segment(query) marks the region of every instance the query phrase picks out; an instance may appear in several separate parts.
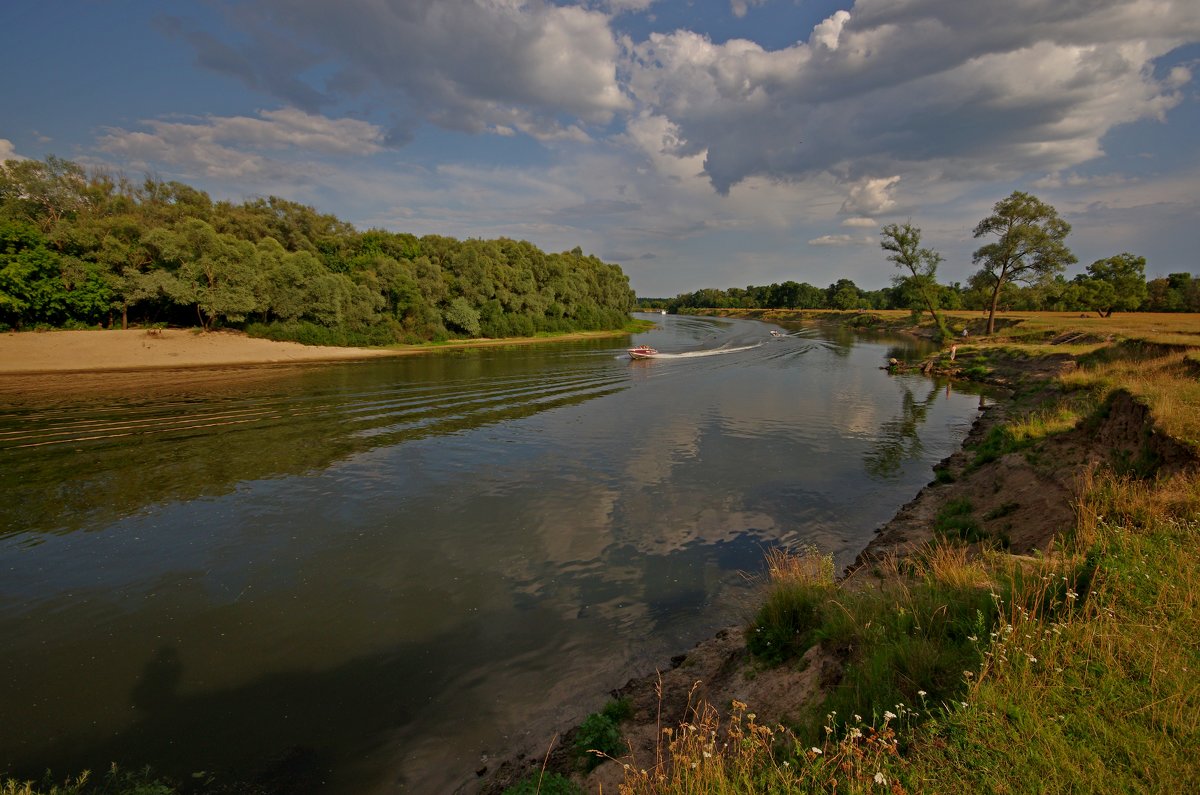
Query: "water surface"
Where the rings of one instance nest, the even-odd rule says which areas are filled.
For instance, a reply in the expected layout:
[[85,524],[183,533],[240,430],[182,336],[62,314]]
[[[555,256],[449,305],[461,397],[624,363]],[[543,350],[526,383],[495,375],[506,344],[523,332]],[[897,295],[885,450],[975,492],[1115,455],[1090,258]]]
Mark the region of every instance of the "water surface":
[[[179,774],[216,769],[248,776],[279,759],[306,768],[328,793],[448,791],[470,785],[483,760],[602,706],[605,692],[747,615],[753,601],[745,573],[760,571],[765,547],[815,544],[845,565],[963,438],[982,400],[918,376],[893,376],[880,369],[888,357],[913,355],[911,343],[793,327],[777,340],[757,321],[654,316],[659,328],[632,338],[477,350],[356,363],[209,373],[202,381],[170,374],[76,377],[54,392],[0,395],[0,708],[0,771],[103,769],[113,760]],[[684,357],[631,362],[622,349],[641,342]]]

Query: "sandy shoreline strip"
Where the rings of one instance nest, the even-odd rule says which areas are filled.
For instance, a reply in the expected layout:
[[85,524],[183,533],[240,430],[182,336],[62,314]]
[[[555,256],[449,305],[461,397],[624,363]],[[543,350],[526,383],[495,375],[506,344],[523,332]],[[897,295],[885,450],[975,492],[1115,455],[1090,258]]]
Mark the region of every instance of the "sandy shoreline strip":
[[353,360],[402,355],[407,351],[396,350],[311,346],[248,337],[240,332],[223,331],[206,333],[185,329],[85,330],[9,333],[0,334],[0,374],[35,374],[207,367]]

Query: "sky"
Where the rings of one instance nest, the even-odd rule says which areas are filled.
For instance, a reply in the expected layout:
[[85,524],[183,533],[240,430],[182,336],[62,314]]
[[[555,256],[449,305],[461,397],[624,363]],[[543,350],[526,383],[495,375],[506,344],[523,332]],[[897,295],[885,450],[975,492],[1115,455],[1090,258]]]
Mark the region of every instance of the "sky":
[[974,226],[1015,189],[1051,203],[1073,227],[1066,241],[1079,259],[1068,278],[1095,260],[1127,251],[1146,257],[1148,278],[1200,268],[1200,2],[1191,0],[258,0],[2,0],[0,15],[0,159],[60,157],[129,177],[178,180],[234,202],[276,194],[366,228],[468,238],[523,238],[548,251],[583,250],[622,267],[640,297],[797,280],[824,287],[843,277],[877,290],[898,273],[879,246],[882,225],[911,222],[922,230],[922,244],[942,253],[941,282],[965,281],[973,272]]

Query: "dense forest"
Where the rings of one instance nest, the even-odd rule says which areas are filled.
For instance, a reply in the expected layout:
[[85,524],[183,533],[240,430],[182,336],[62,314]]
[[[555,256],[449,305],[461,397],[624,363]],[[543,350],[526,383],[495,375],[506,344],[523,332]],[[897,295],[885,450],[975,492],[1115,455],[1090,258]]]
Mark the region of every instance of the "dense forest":
[[138,184],[100,172],[89,172],[72,162],[49,156],[45,161],[11,159],[0,166],[0,329],[108,327],[155,324],[242,328],[257,335],[322,344],[383,344],[474,337],[528,336],[543,332],[622,328],[636,300],[622,269],[581,252],[546,253],[527,242],[507,239],[469,240],[355,229],[351,224],[279,197],[258,198],[238,204],[216,200],[188,185],[149,178]]

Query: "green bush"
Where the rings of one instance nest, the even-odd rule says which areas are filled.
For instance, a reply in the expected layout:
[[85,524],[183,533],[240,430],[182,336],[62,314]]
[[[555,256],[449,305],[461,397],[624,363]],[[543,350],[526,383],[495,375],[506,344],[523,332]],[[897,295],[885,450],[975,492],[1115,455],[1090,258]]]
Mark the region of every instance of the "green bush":
[[528,776],[516,784],[505,789],[502,795],[583,795],[584,791],[568,778],[556,773],[535,773]]
[[628,699],[619,699],[608,703],[601,712],[589,714],[579,727],[574,744],[576,753],[584,762],[586,769],[590,771],[606,758],[615,758],[627,752],[627,747],[621,735],[619,723],[632,716],[632,706]]

